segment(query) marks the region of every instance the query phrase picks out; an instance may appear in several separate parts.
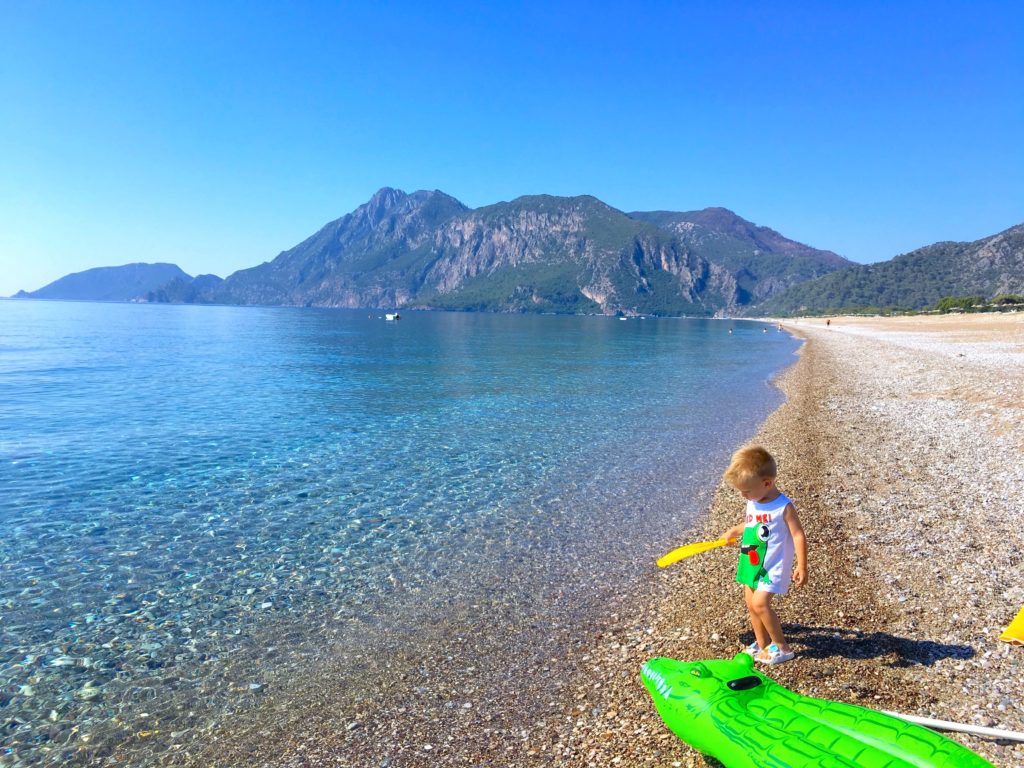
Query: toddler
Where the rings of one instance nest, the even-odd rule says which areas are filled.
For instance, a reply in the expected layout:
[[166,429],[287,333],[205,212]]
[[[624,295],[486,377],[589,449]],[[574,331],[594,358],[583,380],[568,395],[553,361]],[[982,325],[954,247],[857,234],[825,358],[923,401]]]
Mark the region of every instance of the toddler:
[[786,593],[791,582],[799,587],[807,582],[806,539],[793,503],[775,485],[777,471],[775,459],[762,447],[750,446],[741,449],[734,454],[724,477],[747,501],[744,522],[729,529],[722,536],[727,540],[739,540],[740,554],[736,580],[744,586],[745,599],[756,641],[745,649],[756,661],[770,665],[780,664],[793,658],[794,654],[785,639],[779,619],[771,604],[773,595]]

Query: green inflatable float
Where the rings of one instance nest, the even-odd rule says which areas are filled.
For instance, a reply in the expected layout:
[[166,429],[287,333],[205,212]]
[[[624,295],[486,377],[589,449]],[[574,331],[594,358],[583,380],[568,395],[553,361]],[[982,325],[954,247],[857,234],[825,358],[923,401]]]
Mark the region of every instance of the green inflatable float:
[[687,663],[665,658],[652,659],[643,666],[642,678],[662,719],[677,736],[697,750],[717,759],[728,768],[994,768],[989,762],[954,741],[918,725],[861,707],[798,695],[754,670],[752,657],[741,653],[732,660],[702,661]]

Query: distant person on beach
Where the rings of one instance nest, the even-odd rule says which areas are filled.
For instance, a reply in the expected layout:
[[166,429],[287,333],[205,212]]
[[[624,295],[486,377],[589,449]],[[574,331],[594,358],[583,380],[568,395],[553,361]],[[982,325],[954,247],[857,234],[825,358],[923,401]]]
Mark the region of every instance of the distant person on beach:
[[761,446],[748,446],[737,451],[723,477],[747,500],[744,522],[729,529],[721,537],[727,540],[740,540],[740,554],[736,580],[744,586],[745,600],[756,641],[743,650],[760,663],[775,665],[792,659],[794,655],[784,636],[780,622],[771,602],[774,595],[787,593],[791,580],[797,587],[807,583],[806,538],[792,501],[780,492],[775,484],[777,469],[775,459]]

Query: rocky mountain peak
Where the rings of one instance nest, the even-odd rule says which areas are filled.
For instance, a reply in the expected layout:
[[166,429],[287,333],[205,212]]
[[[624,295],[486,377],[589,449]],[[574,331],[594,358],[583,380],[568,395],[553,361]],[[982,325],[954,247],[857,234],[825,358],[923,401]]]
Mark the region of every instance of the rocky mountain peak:
[[371,227],[375,227],[391,212],[407,201],[409,197],[404,191],[388,187],[383,187],[374,194],[368,202],[356,209],[353,215],[358,218],[364,218]]

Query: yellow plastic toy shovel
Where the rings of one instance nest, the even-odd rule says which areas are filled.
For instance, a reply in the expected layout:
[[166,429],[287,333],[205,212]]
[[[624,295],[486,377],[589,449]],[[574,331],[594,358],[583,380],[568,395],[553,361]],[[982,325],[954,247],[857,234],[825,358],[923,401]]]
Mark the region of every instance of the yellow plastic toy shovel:
[[669,566],[687,557],[705,552],[718,547],[725,546],[736,539],[723,539],[705,542],[697,542],[682,546],[668,553],[657,560],[656,562],[659,567],[664,568]]
[[1016,645],[1024,645],[1024,608],[1022,608],[1011,622],[1004,632],[1000,635],[998,639]]

